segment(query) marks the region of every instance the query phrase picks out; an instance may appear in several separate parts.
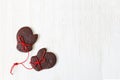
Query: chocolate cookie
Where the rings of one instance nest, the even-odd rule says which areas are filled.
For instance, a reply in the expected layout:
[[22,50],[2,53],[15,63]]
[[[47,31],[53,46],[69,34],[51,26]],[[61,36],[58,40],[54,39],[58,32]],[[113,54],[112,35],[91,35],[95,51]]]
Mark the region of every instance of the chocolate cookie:
[[33,68],[37,71],[39,71],[43,69],[48,69],[52,67],[56,64],[56,56],[51,52],[47,52],[46,48],[43,48],[39,50],[37,55],[32,57],[31,56],[31,61],[30,62]]
[[33,34],[32,30],[27,26],[26,26],[24,27],[23,27],[18,31],[17,36],[17,49],[22,52],[28,52],[32,50],[32,47],[33,45],[36,41],[38,37],[38,35],[37,34]]

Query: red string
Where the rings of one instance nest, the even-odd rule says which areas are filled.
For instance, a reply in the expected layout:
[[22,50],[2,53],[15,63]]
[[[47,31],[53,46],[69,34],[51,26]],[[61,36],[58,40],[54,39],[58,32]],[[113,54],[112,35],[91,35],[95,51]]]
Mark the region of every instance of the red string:
[[33,45],[25,43],[24,38],[22,36],[18,36],[18,44],[21,44],[22,46],[23,51],[28,51],[28,48],[26,48]]
[[[18,43],[22,45],[23,52],[24,51],[28,51],[28,48],[26,47],[31,46],[30,44],[26,44],[22,36],[18,36],[18,41],[19,39]],[[25,68],[29,70],[34,69],[32,68],[28,68],[22,63],[24,63],[28,60],[29,56],[29,51],[28,54],[27,58],[23,61],[18,63],[19,62],[14,63],[11,68],[10,72],[13,76],[12,70],[13,72],[14,67],[20,64]]]
[[33,66],[39,65],[41,70],[42,68],[41,63],[44,63],[45,62],[45,58],[44,57],[46,53],[46,51],[44,51],[40,60],[39,60],[37,56],[37,61],[33,63],[35,65]]

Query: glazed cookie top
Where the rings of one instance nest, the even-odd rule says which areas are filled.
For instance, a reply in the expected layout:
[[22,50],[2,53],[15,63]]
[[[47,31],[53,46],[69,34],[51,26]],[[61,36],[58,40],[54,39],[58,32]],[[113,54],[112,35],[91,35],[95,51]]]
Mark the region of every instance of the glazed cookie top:
[[17,37],[16,35],[17,41],[17,49],[22,52],[28,52],[32,50],[33,45],[36,41],[38,37],[38,34],[33,34],[33,32],[30,27],[26,26],[24,27],[22,27],[17,33]]

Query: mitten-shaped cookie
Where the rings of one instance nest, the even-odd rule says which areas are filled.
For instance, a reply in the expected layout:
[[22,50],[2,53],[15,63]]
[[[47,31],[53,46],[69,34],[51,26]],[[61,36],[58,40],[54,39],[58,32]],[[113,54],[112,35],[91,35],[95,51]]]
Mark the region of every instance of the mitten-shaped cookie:
[[17,49],[22,52],[28,52],[32,50],[33,45],[36,41],[38,37],[38,35],[37,34],[33,34],[32,30],[28,27],[26,26],[24,27],[23,27],[18,31],[17,36]]
[[30,62],[33,68],[37,71],[39,71],[43,69],[48,69],[52,67],[56,64],[56,58],[55,54],[54,54],[51,52],[47,52],[46,48],[43,48],[39,50],[36,56],[31,57],[31,62]]

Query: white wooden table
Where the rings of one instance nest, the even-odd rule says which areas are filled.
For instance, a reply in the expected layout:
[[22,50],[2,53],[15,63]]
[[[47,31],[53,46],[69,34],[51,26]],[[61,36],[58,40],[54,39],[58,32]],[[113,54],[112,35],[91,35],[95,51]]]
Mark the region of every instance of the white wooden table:
[[[120,27],[120,14],[119,16],[120,11],[119,0],[0,0],[0,56],[0,80],[101,80],[108,77],[106,69],[110,70],[112,68],[107,65],[107,63],[110,63],[108,59],[113,59],[113,61],[116,57],[112,58],[108,58],[109,54],[111,42],[111,30],[115,27]],[[15,67],[14,73],[13,77],[9,72],[12,64],[17,61],[22,61],[28,55],[18,51],[16,48],[16,34],[19,29],[23,26],[31,26],[34,32],[39,34],[39,38],[35,45],[34,44],[34,49],[30,52],[30,56],[32,56],[36,54],[39,49],[44,47],[48,48],[48,51],[53,51],[57,55],[58,59],[56,66],[51,69],[38,72],[37,72],[33,70],[30,71],[25,69],[21,66]],[[29,62],[29,61],[25,64],[30,67]],[[120,77],[120,74],[115,73],[118,76]],[[116,56],[118,55],[117,53]],[[118,69],[117,67],[116,70]],[[120,72],[119,70],[118,73]]]

